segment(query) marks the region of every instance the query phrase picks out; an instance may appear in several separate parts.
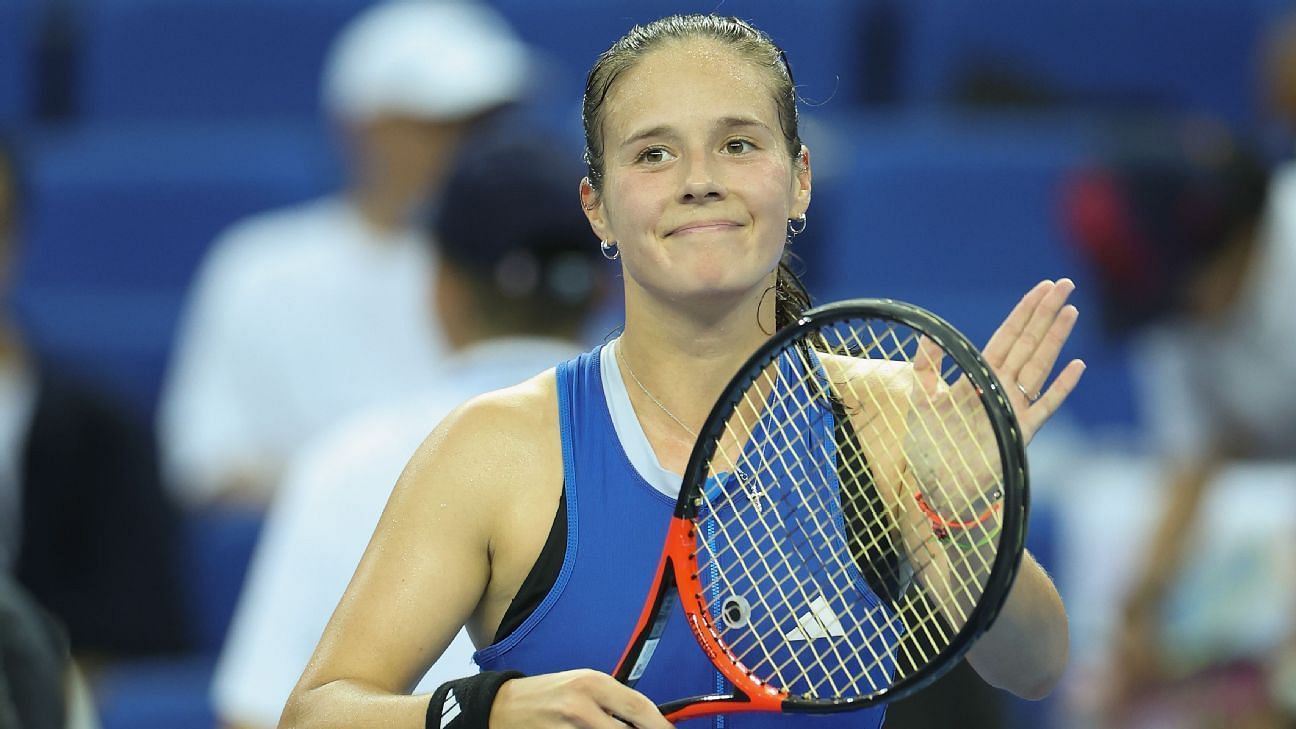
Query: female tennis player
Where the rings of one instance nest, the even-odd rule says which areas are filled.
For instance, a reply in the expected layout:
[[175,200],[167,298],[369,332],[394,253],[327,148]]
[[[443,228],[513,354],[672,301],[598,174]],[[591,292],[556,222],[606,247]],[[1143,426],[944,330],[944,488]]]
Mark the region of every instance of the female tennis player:
[[[655,702],[687,695],[714,693],[721,678],[689,635],[663,637],[648,672],[633,690],[609,677],[642,610],[683,473],[699,429],[728,380],[773,331],[799,317],[808,296],[782,260],[790,232],[801,228],[811,197],[810,153],[799,140],[792,76],[782,53],[766,35],[739,20],[710,16],[673,16],[632,30],[600,57],[589,75],[583,107],[589,174],[580,184],[580,200],[607,256],[619,258],[624,276],[626,321],[620,338],[532,380],[467,402],[438,426],[416,453],[396,487],[359,568],[286,708],[280,727],[668,727]],[[1024,296],[983,352],[1012,400],[1024,440],[1028,440],[1072,391],[1084,368],[1075,360],[1048,379],[1077,314],[1066,302],[1072,284],[1043,281]],[[984,680],[1023,697],[1042,697],[1057,682],[1067,658],[1067,622],[1060,599],[1045,572],[1027,555],[995,625],[967,655]],[[480,649],[475,658],[483,673],[443,685],[432,697],[404,695],[465,624]],[[816,718],[817,726],[878,727],[883,713],[879,708]],[[799,720],[774,713],[724,716],[725,727],[793,726]]]

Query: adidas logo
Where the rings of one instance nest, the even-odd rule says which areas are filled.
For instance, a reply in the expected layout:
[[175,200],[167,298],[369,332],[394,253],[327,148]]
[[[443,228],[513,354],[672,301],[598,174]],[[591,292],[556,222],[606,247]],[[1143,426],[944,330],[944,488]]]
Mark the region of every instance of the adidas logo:
[[447,691],[447,695],[442,708],[442,715],[440,724],[440,728],[444,729],[456,718],[460,715],[461,711],[458,700],[452,687]]
[[845,637],[845,632],[841,623],[824,598],[820,595],[810,603],[809,610],[797,618],[798,627],[786,633],[783,638],[790,641],[805,641],[831,637]]

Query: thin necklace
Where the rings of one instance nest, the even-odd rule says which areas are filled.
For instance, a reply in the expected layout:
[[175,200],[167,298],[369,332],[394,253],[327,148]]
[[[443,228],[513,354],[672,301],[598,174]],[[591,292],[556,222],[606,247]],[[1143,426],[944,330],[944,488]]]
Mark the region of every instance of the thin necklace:
[[[647,388],[637,375],[621,351],[618,337],[615,347],[615,355],[625,367],[640,390],[664,413],[696,441],[698,436],[696,432],[677,417]],[[762,509],[761,497],[765,496],[763,488],[756,484],[750,483],[750,476],[735,466],[734,475],[743,491],[749,498],[758,514]]]
[[691,428],[669,410],[642,382],[628,362],[621,351],[618,338],[616,345],[615,350],[619,360],[624,365],[634,381],[643,393],[663,412],[691,436],[696,440],[697,438],[697,432]]

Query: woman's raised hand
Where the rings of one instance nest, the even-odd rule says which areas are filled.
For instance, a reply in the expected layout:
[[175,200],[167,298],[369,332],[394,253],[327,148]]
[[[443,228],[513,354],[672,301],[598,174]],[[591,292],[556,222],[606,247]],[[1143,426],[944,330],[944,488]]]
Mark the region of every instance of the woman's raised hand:
[[1065,278],[1058,281],[1043,281],[1031,289],[1013,309],[983,349],[983,356],[995,372],[1017,416],[1024,442],[1028,442],[1073,391],[1086,367],[1080,359],[1071,360],[1049,384],[1049,378],[1062,348],[1069,337],[1078,316],[1078,310],[1065,302],[1075,287],[1073,282]]
[[[918,487],[929,507],[958,515],[960,519],[978,515],[998,498],[998,485],[1003,479],[1002,465],[995,454],[995,433],[987,412],[979,405],[976,386],[963,374],[948,382],[944,369],[945,352],[934,341],[921,336],[913,363],[914,385],[910,399],[903,449]],[[1073,390],[1085,367],[1078,359],[1070,362],[1048,387],[1044,387],[1077,318],[1076,307],[1064,303],[1075,286],[1067,279],[1041,282],[1024,296],[991,338],[984,351],[986,361],[996,373],[1018,420],[1024,442],[1028,442]]]

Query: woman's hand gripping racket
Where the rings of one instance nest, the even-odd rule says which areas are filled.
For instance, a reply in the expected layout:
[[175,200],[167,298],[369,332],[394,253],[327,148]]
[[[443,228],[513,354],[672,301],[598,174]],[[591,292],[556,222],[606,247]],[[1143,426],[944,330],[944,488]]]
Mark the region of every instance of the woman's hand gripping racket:
[[[688,465],[656,577],[634,634],[613,675],[631,687],[648,670],[651,658],[677,597],[702,650],[732,687],[732,693],[681,698],[658,707],[671,720],[742,711],[829,712],[869,707],[910,695],[955,665],[992,623],[1005,600],[1021,559],[1027,518],[1028,492],[1024,443],[1076,383],[1080,369],[1068,366],[1052,402],[1002,387],[987,359],[1011,371],[1015,384],[1038,359],[1047,359],[1037,383],[1042,385],[1075,316],[1057,326],[1059,301],[1042,326],[1032,312],[1054,288],[1043,284],[1026,296],[982,354],[950,325],[918,307],[889,300],[854,300],[817,308],[773,336],[733,378],[704,425]],[[1024,435],[1013,408],[1034,413]],[[1061,327],[1056,348],[1037,346]]]

